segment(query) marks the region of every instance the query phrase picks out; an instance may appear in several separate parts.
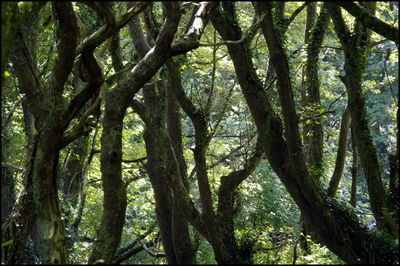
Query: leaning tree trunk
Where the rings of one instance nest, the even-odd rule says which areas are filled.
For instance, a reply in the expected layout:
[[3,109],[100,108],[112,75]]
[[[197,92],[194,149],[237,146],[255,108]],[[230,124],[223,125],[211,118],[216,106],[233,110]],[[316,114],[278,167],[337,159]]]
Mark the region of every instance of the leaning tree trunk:
[[[89,258],[89,263],[100,262],[111,263],[119,244],[123,227],[126,207],[126,195],[124,185],[122,181],[121,170],[122,149],[121,144],[123,121],[126,109],[132,98],[143,86],[159,69],[168,57],[169,52],[174,35],[176,31],[180,17],[176,3],[165,3],[166,17],[164,24],[155,45],[137,65],[132,70],[127,77],[123,80],[114,88],[106,93],[105,98],[105,107],[103,127],[101,159],[101,166],[104,194],[103,205],[104,207],[101,225],[97,233],[97,238],[94,244],[92,253]],[[109,235],[112,231],[115,235]]]
[[23,186],[18,196],[11,213],[11,218],[4,224],[2,224],[2,236],[4,242],[10,242],[6,245],[2,245],[2,263],[7,264],[22,264],[24,261],[24,253],[26,242],[29,236],[35,217],[33,198],[33,182],[32,178],[33,174],[33,164],[35,160],[37,147],[37,138],[34,138],[30,144],[27,165],[25,166],[22,174]]
[[[349,263],[388,262],[393,262],[397,260],[396,245],[372,235],[361,228],[357,219],[352,217],[349,213],[333,200],[325,198],[313,181],[307,171],[302,155],[296,119],[297,116],[294,109],[290,78],[286,57],[278,40],[271,17],[270,8],[266,3],[257,2],[256,10],[262,19],[262,30],[267,30],[266,35],[271,56],[278,78],[278,86],[281,90],[280,95],[285,122],[286,140],[282,136],[283,130],[281,120],[274,112],[264,92],[253,66],[246,46],[242,43],[227,43],[228,51],[232,59],[245,98],[256,124],[263,146],[264,150],[271,165],[300,209],[303,213],[321,242],[345,261]],[[240,40],[241,32],[237,24],[229,24],[226,20],[229,15],[224,16],[220,10],[215,9],[211,20],[224,40]],[[369,247],[363,243],[370,243]]]
[[[144,100],[147,116],[142,118],[146,125],[145,135],[146,149],[148,159],[146,166],[155,195],[157,219],[168,263],[175,264],[192,264],[195,260],[194,252],[191,247],[191,242],[189,236],[187,219],[179,212],[177,200],[173,196],[170,186],[168,177],[169,169],[175,168],[175,163],[179,160],[180,178],[186,170],[182,151],[181,142],[179,114],[175,100],[166,95],[171,85],[167,82],[156,82],[156,83],[146,86],[144,92]],[[129,24],[132,39],[135,47],[142,59],[150,49],[148,44],[141,29],[139,19],[135,18]],[[170,145],[174,145],[175,157],[167,154],[170,152]],[[164,140],[163,136],[167,136],[167,130],[175,134],[169,138]],[[167,158],[175,158],[172,161]],[[139,112],[142,116],[145,114]]]

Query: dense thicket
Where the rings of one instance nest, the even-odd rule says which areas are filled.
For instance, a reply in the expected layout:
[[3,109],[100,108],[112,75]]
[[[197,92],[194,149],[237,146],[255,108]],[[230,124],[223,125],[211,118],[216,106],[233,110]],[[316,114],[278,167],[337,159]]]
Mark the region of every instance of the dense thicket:
[[63,2],[2,2],[2,249],[2,264],[157,263],[180,264],[213,263],[223,264],[336,263],[399,263],[398,243],[399,177],[398,2]]

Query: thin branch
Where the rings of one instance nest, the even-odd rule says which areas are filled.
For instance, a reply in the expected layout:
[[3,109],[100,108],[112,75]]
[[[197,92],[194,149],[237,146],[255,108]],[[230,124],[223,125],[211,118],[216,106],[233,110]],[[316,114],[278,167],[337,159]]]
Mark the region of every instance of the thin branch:
[[153,257],[157,258],[164,257],[165,257],[165,253],[157,252],[152,251],[152,250],[148,248],[150,247],[147,247],[145,242],[141,241],[139,242],[141,243],[143,248],[147,253]]
[[2,125],[2,129],[3,131],[6,127],[7,129],[8,124],[11,122],[11,118],[12,118],[14,112],[21,100],[19,98],[14,104],[7,115],[6,114],[6,118],[4,124]]
[[233,84],[230,89],[226,98],[226,100],[223,107],[218,119],[210,134],[209,134],[207,142],[210,142],[211,140],[215,135],[220,123],[221,123],[222,119],[223,118],[229,103],[232,93],[237,81],[237,77],[236,77]]
[[95,101],[88,109],[80,118],[78,124],[71,128],[66,131],[63,136],[61,143],[61,148],[65,147],[66,146],[74,140],[85,134],[85,129],[88,129],[88,126],[93,126],[93,122],[91,119],[91,114],[97,110],[100,105],[102,98],[101,96],[98,96]]
[[157,225],[157,221],[154,221],[145,233],[141,234],[134,240],[126,246],[118,249],[116,252],[116,256],[120,256],[124,253],[128,251],[134,247],[142,240],[153,232]]
[[284,27],[285,29],[286,30],[296,17],[310,2],[306,1],[308,2],[306,2],[294,11],[291,16],[287,19],[285,19]]
[[22,167],[9,163],[5,162],[1,162],[1,166],[4,167],[10,168],[16,171],[21,172],[24,170]]
[[127,163],[136,163],[141,162],[147,159],[147,157],[141,157],[141,158],[130,160],[122,160],[122,162]]
[[398,104],[398,102],[395,96],[392,86],[389,76],[388,71],[386,66],[386,62],[389,60],[390,54],[390,50],[388,50],[386,57],[383,63],[384,66],[385,76],[388,82],[389,86],[393,99],[396,104],[397,106]]
[[238,40],[229,40],[221,42],[211,43],[199,43],[199,46],[218,46],[230,44],[238,44],[243,42],[246,41],[249,36],[249,32],[250,34],[256,28],[258,29],[260,25],[260,22],[263,20],[264,16],[260,18],[248,28],[243,32],[242,37]]
[[302,118],[303,119],[299,119],[299,123],[303,123],[305,121],[309,120],[316,119],[326,114],[334,113],[336,112],[328,110],[311,116],[307,116]]

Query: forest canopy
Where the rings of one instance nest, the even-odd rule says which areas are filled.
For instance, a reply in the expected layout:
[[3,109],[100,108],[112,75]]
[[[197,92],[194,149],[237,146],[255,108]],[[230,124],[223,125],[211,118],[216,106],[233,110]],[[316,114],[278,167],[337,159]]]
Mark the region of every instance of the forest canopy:
[[204,2],[132,2],[116,1],[94,2],[2,2],[1,51],[2,98],[1,147],[2,233],[1,264],[372,264],[399,264],[399,168],[398,1],[361,2],[345,1],[331,2],[242,2],[238,1]]

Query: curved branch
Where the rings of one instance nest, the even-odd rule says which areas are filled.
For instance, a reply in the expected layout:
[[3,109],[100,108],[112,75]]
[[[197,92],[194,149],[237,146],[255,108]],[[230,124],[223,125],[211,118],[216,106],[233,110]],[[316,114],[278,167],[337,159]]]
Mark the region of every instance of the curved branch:
[[185,53],[199,47],[200,44],[199,41],[209,20],[209,15],[212,10],[217,6],[218,2],[200,2],[199,7],[196,13],[192,24],[189,28],[186,34],[180,40],[173,44],[171,50],[171,54],[174,56]]
[[115,17],[113,10],[109,6],[105,4],[98,6],[99,4],[95,5],[94,3],[90,5],[104,17],[106,21],[105,25],[88,37],[79,45],[78,51],[81,52],[87,49],[93,49],[98,46],[103,42],[110,37],[116,32],[127,24],[131,18],[137,15],[143,11],[151,2],[145,1],[147,2],[138,2],[134,5],[125,13],[120,16]]
[[49,79],[48,90],[49,88],[50,92],[55,91],[58,93],[62,92],[64,85],[67,79],[73,68],[74,60],[75,57],[78,39],[77,40],[78,32],[78,28],[77,24],[76,15],[70,2],[54,2],[53,4],[58,17],[59,24],[58,27],[59,44],[57,48],[58,54],[56,62]]
[[337,5],[343,8],[356,18],[360,22],[365,26],[371,29],[375,32],[393,41],[398,44],[399,42],[399,30],[396,28],[390,25],[370,14],[366,9],[351,1],[343,1],[339,2],[333,2]]
[[139,2],[133,6],[124,14],[115,18],[111,9],[105,4],[100,6],[92,4],[93,8],[101,14],[106,19],[106,24],[94,33],[88,37],[79,45],[78,50],[79,54],[76,60],[77,65],[80,70],[81,77],[90,83],[71,100],[61,119],[63,127],[66,127],[70,121],[74,118],[77,113],[96,91],[98,91],[103,83],[103,78],[100,67],[99,67],[97,62],[93,55],[93,50],[107,39],[112,36],[120,29],[128,23],[131,18],[137,15],[145,9],[149,4],[149,2]]

